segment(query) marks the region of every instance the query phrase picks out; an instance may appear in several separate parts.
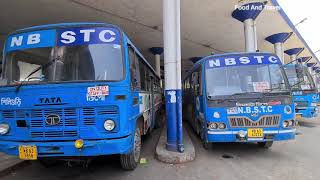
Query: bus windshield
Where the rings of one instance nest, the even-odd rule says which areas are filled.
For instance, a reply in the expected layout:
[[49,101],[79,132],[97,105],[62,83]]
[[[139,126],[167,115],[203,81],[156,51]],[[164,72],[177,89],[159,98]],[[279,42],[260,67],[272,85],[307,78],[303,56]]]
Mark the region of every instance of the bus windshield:
[[295,64],[297,65],[289,65],[285,67],[285,71],[287,75],[291,88],[296,91],[307,90],[313,90],[315,89],[315,85],[311,75],[310,74],[307,68],[308,67],[303,66],[299,64]]
[[208,97],[223,96],[227,96],[236,94],[257,93],[270,93],[289,92],[289,87],[285,81],[284,74],[279,64],[261,64],[259,65],[237,66],[206,69],[206,88]]
[[47,82],[79,81],[119,81],[123,79],[124,75],[124,65],[122,55],[122,50],[121,45],[111,44],[91,44],[87,45],[80,45],[68,46],[50,47],[26,49],[8,52],[5,59],[4,66],[4,71],[3,78],[7,80],[8,85],[18,82],[36,83]]

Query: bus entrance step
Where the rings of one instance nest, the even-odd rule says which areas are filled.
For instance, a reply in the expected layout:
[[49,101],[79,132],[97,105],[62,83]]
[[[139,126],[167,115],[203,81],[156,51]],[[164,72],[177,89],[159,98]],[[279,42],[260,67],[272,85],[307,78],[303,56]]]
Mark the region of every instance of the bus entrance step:
[[174,164],[179,164],[189,162],[194,160],[195,158],[195,149],[193,144],[188,133],[187,133],[185,128],[183,128],[183,132],[184,138],[183,136],[184,151],[183,153],[170,151],[166,150],[167,130],[165,126],[162,130],[156,149],[155,155],[158,160],[165,163]]

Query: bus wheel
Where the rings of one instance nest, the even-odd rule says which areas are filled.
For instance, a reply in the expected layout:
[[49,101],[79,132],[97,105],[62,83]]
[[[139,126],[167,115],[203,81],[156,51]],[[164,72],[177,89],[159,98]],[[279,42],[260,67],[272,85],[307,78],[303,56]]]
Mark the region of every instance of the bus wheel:
[[204,149],[209,150],[212,148],[212,143],[208,142],[204,140],[203,139],[202,144],[204,148]]
[[262,148],[269,148],[273,145],[273,141],[268,141],[266,142],[258,142],[258,146]]
[[136,131],[135,129],[134,142],[134,146],[132,151],[128,154],[126,154],[120,155],[120,160],[122,168],[126,170],[134,170],[137,166],[140,158],[141,148],[141,136],[139,127],[137,125]]

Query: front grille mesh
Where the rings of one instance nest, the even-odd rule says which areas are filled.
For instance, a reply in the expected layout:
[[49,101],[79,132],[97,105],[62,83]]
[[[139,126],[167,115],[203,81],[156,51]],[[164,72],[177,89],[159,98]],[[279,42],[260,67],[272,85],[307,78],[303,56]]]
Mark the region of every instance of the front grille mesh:
[[[32,138],[49,138],[70,137],[74,137],[78,136],[79,126],[96,126],[96,119],[99,117],[119,117],[119,106],[105,106],[103,107],[96,107],[74,108],[58,108],[44,109],[22,110],[6,110],[0,111],[3,117],[7,120],[13,121],[22,120],[26,120],[28,127],[30,130],[30,134]],[[60,116],[60,123],[56,125],[52,126],[46,124],[45,121],[46,117],[51,114],[55,114]],[[83,121],[79,121],[80,118]]]
[[295,103],[296,107],[308,107],[308,101],[296,101]]
[[280,115],[274,115],[270,116],[264,116],[260,117],[257,121],[254,121],[247,117],[236,116],[234,117],[228,117],[229,122],[231,127],[233,128],[242,127],[279,127],[280,119]]

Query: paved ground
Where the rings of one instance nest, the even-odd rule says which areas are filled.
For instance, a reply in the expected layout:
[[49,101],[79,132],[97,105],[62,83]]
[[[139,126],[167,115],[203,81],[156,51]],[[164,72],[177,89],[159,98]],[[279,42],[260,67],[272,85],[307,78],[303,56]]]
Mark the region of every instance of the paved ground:
[[89,180],[93,179],[97,180],[101,179],[124,180],[128,179],[133,180],[158,180],[172,179],[176,180],[189,179],[199,179],[210,180],[214,179],[221,180],[236,180],[234,179],[243,180],[283,179],[290,180],[313,179],[317,180],[320,179],[319,163],[320,161],[320,146],[319,142],[320,134],[320,119],[312,123],[302,122],[300,130],[302,134],[298,135],[295,141],[275,143],[273,147],[269,150],[260,149],[254,144],[216,144],[213,150],[207,151],[202,148],[198,138],[192,132],[191,137],[196,148],[196,161],[181,165],[171,165],[162,163],[154,159],[154,150],[160,131],[158,130],[153,134],[145,139],[144,149],[142,157],[146,158],[148,163],[139,167],[134,172],[126,172],[121,170],[119,162],[116,156],[103,159],[93,162],[88,170],[79,166],[70,168],[64,165],[60,165],[50,168],[43,168],[40,164],[35,163],[15,171],[5,177],[1,177],[1,180],[18,180],[22,179],[29,180],[29,179],[42,180],[61,179],[66,180],[70,179],[74,180],[81,179]]

